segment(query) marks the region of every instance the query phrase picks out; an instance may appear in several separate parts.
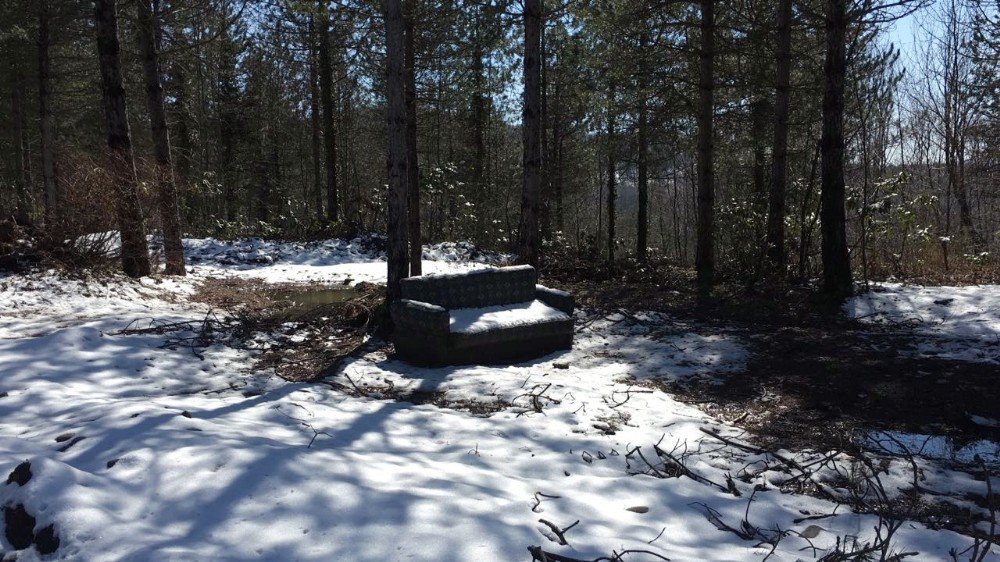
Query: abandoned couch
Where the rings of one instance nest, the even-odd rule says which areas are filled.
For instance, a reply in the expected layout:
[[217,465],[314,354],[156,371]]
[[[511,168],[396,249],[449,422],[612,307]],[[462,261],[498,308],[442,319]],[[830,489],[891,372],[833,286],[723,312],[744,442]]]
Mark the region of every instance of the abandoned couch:
[[483,269],[459,274],[427,275],[403,279],[401,287],[402,299],[392,304],[391,311],[394,327],[393,341],[398,354],[408,361],[425,364],[495,363],[535,357],[561,349],[570,349],[573,338],[573,299],[569,293],[536,285],[537,273],[531,265]]

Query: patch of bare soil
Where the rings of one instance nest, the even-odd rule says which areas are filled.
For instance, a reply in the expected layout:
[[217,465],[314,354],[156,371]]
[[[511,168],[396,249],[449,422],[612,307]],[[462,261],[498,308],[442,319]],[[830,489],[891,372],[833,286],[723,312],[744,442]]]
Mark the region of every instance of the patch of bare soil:
[[715,373],[682,381],[663,381],[658,384],[684,402],[694,404],[722,420],[750,431],[763,446],[779,448],[837,448],[846,436],[863,435],[876,429],[945,436],[957,447],[979,440],[1000,441],[1000,428],[974,423],[973,416],[1000,420],[1000,388],[997,365],[910,356],[920,337],[907,326],[882,327],[862,324],[842,316],[838,303],[824,302],[807,289],[787,286],[751,294],[723,284],[711,301],[699,300],[686,276],[668,281],[659,285],[646,278],[627,286],[618,279],[590,281],[572,277],[545,281],[573,292],[579,304],[603,311],[633,312],[651,310],[663,312],[711,332],[722,330],[739,335],[750,344],[751,357],[744,372]]
[[[431,404],[440,408],[464,411],[480,417],[488,417],[493,414],[509,408],[513,405],[497,396],[487,397],[480,399],[456,399],[448,397],[447,393],[443,391],[431,391],[415,390],[397,387],[391,380],[372,382],[363,381],[359,382],[354,381],[349,375],[345,375],[346,384],[336,380],[328,382],[330,386],[340,392],[350,395],[376,399],[410,403],[416,405]],[[384,348],[373,351],[383,354],[388,350]]]
[[949,437],[957,447],[982,439],[1000,442],[1000,428],[975,423],[972,416],[995,419],[1000,411],[1000,389],[995,365],[938,359],[906,357],[906,351],[913,343],[908,337],[862,331],[797,327],[790,327],[767,333],[749,334],[753,353],[745,370],[668,385],[671,392],[726,421],[752,431],[761,442],[776,448],[803,448],[834,447],[839,436],[885,430]]
[[370,284],[358,284],[352,294],[342,294],[346,287],[317,284],[272,284],[250,279],[224,278],[207,280],[198,287],[193,299],[224,311],[235,323],[231,329],[247,338],[261,332],[271,334],[269,344],[257,358],[254,368],[271,371],[288,381],[299,382],[318,380],[333,372],[343,360],[361,348],[370,333],[377,328],[383,296],[383,288]]

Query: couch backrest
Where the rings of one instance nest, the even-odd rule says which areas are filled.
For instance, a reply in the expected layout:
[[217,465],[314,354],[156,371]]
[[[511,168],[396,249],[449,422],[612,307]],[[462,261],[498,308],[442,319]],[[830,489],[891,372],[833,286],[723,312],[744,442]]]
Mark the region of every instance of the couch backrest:
[[402,298],[434,304],[449,309],[494,306],[530,301],[535,298],[536,271],[533,267],[525,265],[501,268],[476,269],[465,273],[430,275],[426,275],[404,279],[401,283]]

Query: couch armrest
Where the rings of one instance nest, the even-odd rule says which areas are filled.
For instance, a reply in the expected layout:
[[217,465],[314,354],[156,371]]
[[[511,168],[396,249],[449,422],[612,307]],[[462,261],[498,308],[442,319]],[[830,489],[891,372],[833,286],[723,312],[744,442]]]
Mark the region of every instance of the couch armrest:
[[572,295],[565,291],[550,288],[540,285],[536,285],[536,298],[544,303],[568,314],[572,316],[574,309],[574,301]]
[[403,299],[394,302],[389,306],[395,330],[407,332],[411,334],[425,337],[446,336],[449,332],[450,317],[448,311],[443,307],[419,301]]

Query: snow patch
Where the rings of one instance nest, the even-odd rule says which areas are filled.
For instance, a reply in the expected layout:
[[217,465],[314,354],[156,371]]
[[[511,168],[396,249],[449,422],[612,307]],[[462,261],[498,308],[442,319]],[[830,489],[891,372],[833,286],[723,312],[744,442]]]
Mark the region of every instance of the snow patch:
[[931,287],[885,283],[875,286],[873,291],[848,299],[843,306],[846,316],[867,322],[889,324],[908,324],[924,337],[917,344],[915,355],[1000,364],[1000,285],[985,285],[961,287]]
[[552,322],[570,320],[569,315],[538,300],[530,302],[479,308],[453,309],[449,311],[450,331],[454,333],[475,333],[498,329],[509,328],[543,322]]

